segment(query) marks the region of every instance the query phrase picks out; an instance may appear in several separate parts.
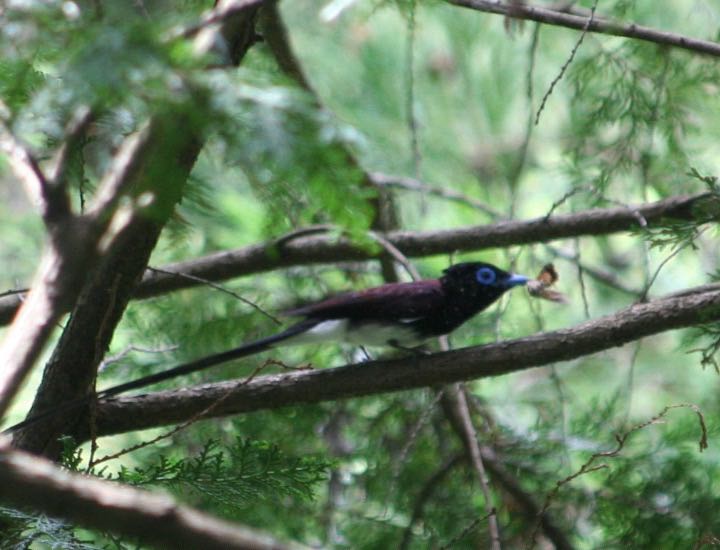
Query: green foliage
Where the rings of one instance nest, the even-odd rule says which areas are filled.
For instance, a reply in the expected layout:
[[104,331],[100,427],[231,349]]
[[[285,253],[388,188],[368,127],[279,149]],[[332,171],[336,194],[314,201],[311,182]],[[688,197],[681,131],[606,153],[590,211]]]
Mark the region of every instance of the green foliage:
[[288,457],[277,445],[266,442],[239,439],[231,446],[223,449],[217,441],[210,440],[192,457],[169,458],[163,455],[155,458],[154,463],[129,469],[123,465],[113,480],[141,486],[151,485],[167,487],[187,501],[199,503],[225,513],[233,513],[257,505],[258,500],[277,502],[288,496],[292,500],[313,500],[316,485],[326,478],[331,463],[326,460],[309,456],[298,458]]
[[348,150],[361,144],[361,138],[353,129],[336,121],[329,113],[319,110],[308,95],[281,84],[265,79],[258,80],[258,75],[240,71],[238,79],[229,81],[216,74],[211,83],[218,113],[233,121],[218,128],[230,147],[227,154],[229,163],[239,164],[259,200],[267,206],[266,232],[276,236],[303,224],[334,223],[359,237],[372,221],[372,210],[368,202],[376,193],[363,180],[363,175],[349,155]]

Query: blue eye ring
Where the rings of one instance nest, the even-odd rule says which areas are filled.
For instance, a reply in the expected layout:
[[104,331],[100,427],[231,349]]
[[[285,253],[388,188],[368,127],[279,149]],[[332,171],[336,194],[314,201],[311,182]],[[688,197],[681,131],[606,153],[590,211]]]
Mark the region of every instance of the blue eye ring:
[[479,283],[487,285],[491,285],[495,283],[497,278],[495,271],[490,268],[486,267],[482,267],[476,271],[476,278]]

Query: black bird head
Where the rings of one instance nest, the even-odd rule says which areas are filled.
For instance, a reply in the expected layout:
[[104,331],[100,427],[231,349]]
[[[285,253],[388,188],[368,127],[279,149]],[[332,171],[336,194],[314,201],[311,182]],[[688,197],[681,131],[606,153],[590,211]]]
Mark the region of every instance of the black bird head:
[[480,262],[457,263],[446,269],[440,280],[444,291],[449,296],[462,301],[466,301],[469,308],[479,311],[488,306],[496,300],[505,292],[513,287],[526,284],[529,279],[524,276],[507,272],[490,264]]

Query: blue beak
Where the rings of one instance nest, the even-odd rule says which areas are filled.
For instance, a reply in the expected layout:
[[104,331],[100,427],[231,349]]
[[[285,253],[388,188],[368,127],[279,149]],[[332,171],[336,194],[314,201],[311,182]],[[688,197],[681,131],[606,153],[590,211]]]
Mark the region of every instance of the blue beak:
[[505,285],[509,288],[516,286],[525,285],[530,279],[525,276],[512,273],[505,281]]

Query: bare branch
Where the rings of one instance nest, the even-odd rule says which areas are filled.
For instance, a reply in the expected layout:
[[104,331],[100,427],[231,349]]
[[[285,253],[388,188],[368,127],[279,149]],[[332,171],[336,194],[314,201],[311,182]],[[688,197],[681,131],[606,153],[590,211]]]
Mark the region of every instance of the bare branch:
[[31,508],[54,517],[59,517],[92,529],[104,530],[135,538],[144,543],[170,548],[237,549],[280,550],[300,547],[281,543],[262,533],[218,519],[188,507],[181,506],[170,496],[151,493],[115,483],[68,472],[37,456],[10,450],[6,447],[0,454],[0,500],[6,505]]
[[[230,381],[144,395],[107,400],[99,403],[97,413],[98,435],[107,435],[184,421],[227,394],[229,388],[235,388],[231,396],[212,412],[213,417],[306,403],[311,403],[398,391],[506,374],[550,363],[569,360],[616,347],[652,334],[720,319],[720,290],[715,290],[662,298],[646,303],[636,304],[610,315],[570,328],[499,343],[424,356],[382,361],[376,361],[336,368],[261,377],[249,383]],[[76,435],[80,439],[87,438],[87,429],[80,427]]]
[[[460,251],[466,252],[549,241],[558,239],[590,235],[604,235],[638,228],[638,211],[650,226],[666,219],[696,219],[695,207],[706,201],[717,201],[710,193],[673,197],[649,204],[628,207],[599,208],[576,213],[555,216],[547,220],[543,217],[521,221],[503,221],[497,223],[446,230],[424,231],[389,231],[382,236],[406,257],[421,257]],[[227,279],[292,266],[374,259],[382,254],[355,245],[347,239],[320,235],[285,242],[277,254],[271,254],[273,242],[229,251],[220,252],[197,259],[164,266],[165,271],[177,271],[214,281]],[[187,288],[196,284],[184,277],[146,273],[135,297],[144,298],[183,288]]]
[[[575,213],[522,221],[504,221],[492,224],[445,230],[425,231],[391,231],[383,234],[384,239],[407,257],[421,257],[458,251],[468,252],[515,245],[528,244],[587,235],[604,235],[640,228],[639,218],[651,226],[668,219],[692,220],[697,219],[695,208],[708,201],[717,201],[711,194],[702,193],[694,195],[682,195],[643,205],[588,210]],[[141,299],[199,285],[198,280],[219,281],[293,266],[375,259],[386,251],[372,252],[343,238],[323,235],[307,236],[301,231],[293,233],[290,240],[284,238],[243,248],[215,253],[204,257],[163,266],[161,272],[146,271],[134,297]],[[0,297],[0,325],[9,323],[18,307],[18,297]],[[327,233],[327,226],[311,227],[313,233]]]
[[[588,32],[598,33],[637,39],[663,45],[670,46],[716,57],[720,56],[720,43],[688,37],[674,33],[662,31],[632,23],[619,23],[596,17],[588,26]],[[547,8],[518,3],[511,6],[495,0],[446,0],[451,4],[479,11],[569,28],[583,31],[589,19],[585,16],[557,11]]]

